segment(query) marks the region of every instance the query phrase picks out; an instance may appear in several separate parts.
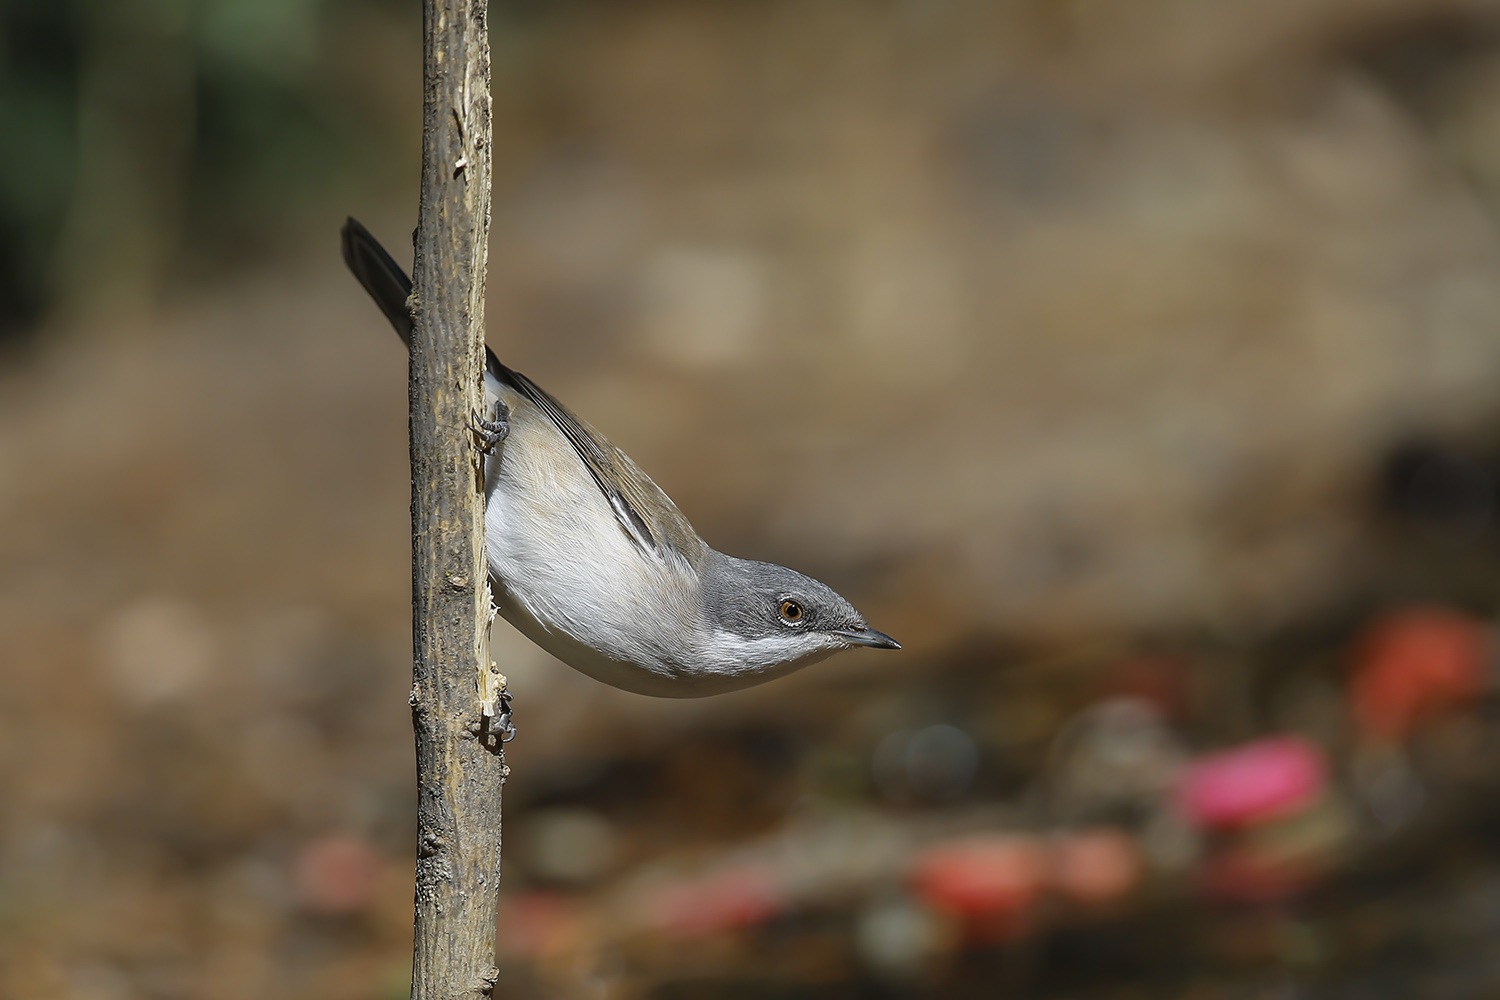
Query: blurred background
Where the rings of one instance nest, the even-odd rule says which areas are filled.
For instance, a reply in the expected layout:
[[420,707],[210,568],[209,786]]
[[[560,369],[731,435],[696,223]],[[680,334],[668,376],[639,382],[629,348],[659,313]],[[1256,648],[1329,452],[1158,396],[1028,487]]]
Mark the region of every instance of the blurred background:
[[[489,343],[635,456],[719,548],[819,575],[905,644],[903,653],[853,652],[762,688],[699,702],[651,701],[587,681],[497,624],[493,648],[515,694],[520,735],[509,747],[499,996],[554,998],[1480,998],[1500,994],[1500,684],[1495,645],[1500,579],[1500,3],[1393,0],[1096,3],[1089,0],[508,0],[492,6],[495,177]],[[395,0],[3,0],[0,4],[0,621],[0,999],[395,998],[407,995],[414,835],[404,351],[337,259],[337,227],[353,213],[407,263],[420,161],[419,5]]]

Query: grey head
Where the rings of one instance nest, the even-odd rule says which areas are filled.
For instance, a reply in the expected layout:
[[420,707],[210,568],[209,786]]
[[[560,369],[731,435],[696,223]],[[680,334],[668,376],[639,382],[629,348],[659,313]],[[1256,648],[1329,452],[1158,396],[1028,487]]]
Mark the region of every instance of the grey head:
[[743,670],[795,669],[853,645],[899,650],[899,642],[871,627],[846,599],[819,581],[780,565],[731,557],[713,550],[700,569],[704,611],[708,624],[709,659],[738,663]]

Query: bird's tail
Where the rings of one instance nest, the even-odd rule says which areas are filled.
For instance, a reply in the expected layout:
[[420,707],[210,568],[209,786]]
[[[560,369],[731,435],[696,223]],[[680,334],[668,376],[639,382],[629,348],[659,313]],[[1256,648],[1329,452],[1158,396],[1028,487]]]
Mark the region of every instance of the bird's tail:
[[408,306],[408,299],[412,290],[412,281],[378,241],[361,223],[350,216],[341,230],[342,253],[346,265],[379,307],[409,349],[411,345],[413,322]]

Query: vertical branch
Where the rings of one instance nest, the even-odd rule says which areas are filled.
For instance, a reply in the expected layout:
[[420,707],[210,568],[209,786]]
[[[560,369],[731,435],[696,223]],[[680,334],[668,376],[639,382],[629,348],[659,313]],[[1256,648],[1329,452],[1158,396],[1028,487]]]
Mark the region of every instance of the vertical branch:
[[471,414],[482,411],[482,355],[490,186],[490,92],[485,0],[424,0],[424,105],[422,182],[411,307],[415,323],[410,360],[410,422],[412,475],[414,683],[412,694],[419,790],[413,1000],[490,996],[495,977],[495,926],[500,855],[501,785],[506,772],[498,738],[489,734],[481,702],[493,686],[487,641],[489,602],[483,530],[482,461],[468,427]]

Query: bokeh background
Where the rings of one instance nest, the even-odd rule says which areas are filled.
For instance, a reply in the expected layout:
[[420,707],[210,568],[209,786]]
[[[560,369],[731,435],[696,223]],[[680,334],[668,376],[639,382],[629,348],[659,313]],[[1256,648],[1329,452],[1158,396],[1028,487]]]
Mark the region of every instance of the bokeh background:
[[[652,701],[576,676],[500,625],[493,646],[515,694],[520,735],[509,747],[500,996],[558,998],[1480,998],[1500,993],[1500,761],[1494,621],[1500,610],[1500,5],[1493,2],[960,0],[518,0],[493,5],[495,181],[489,343],[632,453],[720,549],[797,566],[842,590],[905,651],[851,653],[760,689],[698,702]],[[0,740],[0,999],[397,998],[408,988],[413,827],[404,351],[337,260],[337,227],[352,212],[406,261],[420,162],[420,19],[415,0],[5,0],[0,5]]]

